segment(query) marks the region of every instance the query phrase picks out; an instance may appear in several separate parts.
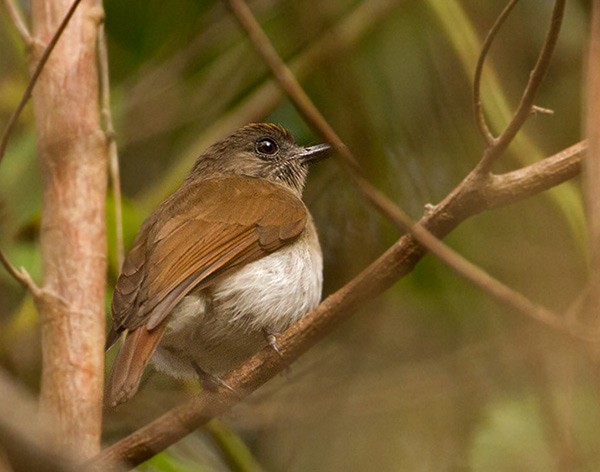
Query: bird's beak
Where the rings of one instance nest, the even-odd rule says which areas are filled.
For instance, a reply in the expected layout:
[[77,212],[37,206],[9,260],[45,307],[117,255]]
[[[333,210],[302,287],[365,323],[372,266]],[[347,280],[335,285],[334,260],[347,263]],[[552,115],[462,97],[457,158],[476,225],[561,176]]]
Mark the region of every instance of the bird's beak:
[[300,161],[304,164],[311,164],[323,160],[331,155],[332,147],[328,144],[320,144],[318,145],[312,146],[305,148],[299,156]]

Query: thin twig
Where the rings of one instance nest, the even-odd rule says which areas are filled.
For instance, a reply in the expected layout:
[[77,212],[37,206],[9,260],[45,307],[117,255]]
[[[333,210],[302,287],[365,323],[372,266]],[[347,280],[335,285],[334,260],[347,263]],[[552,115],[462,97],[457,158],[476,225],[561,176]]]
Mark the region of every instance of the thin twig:
[[16,4],[15,0],[4,0],[5,7],[7,11],[10,18],[22,39],[28,49],[32,45],[33,41],[31,34],[23,19],[23,15]]
[[[541,306],[534,303],[521,294],[494,278],[447,246],[420,224],[415,224],[407,214],[363,177],[356,159],[315,106],[295,78],[293,74],[279,56],[274,47],[246,4],[243,0],[225,0],[227,4],[247,33],[253,45],[271,71],[281,87],[308,123],[322,135],[336,150],[343,157],[343,161],[353,181],[364,196],[378,209],[399,227],[410,232],[417,241],[434,254],[458,274],[483,290],[488,294],[519,312],[550,326],[556,328],[563,325],[561,319],[555,314]],[[477,181],[478,173],[471,173],[451,195],[451,199],[464,192],[482,183]]]
[[122,206],[122,198],[119,165],[119,161],[115,133],[110,106],[110,83],[108,57],[106,39],[104,21],[99,25],[98,38],[98,50],[100,77],[101,112],[103,119],[106,136],[108,144],[109,160],[109,167],[113,197],[117,258],[117,264],[120,270],[122,266],[124,258],[124,248]]
[[15,267],[9,260],[3,251],[0,248],[0,264],[2,264],[6,270],[13,278],[27,289],[34,295],[39,294],[39,289],[35,284],[27,272],[22,268],[20,270]]
[[81,0],[74,0],[72,4],[55,33],[47,45],[34,70],[27,86],[16,109],[11,116],[0,141],[0,164],[4,157],[10,136],[15,125],[22,111],[30,98],[34,87],[48,59],[75,11]]
[[500,156],[513,140],[530,115],[536,95],[546,74],[557,42],[563,19],[566,0],[556,0],[553,10],[550,22],[550,26],[536,63],[532,71],[518,106],[510,122],[498,138],[496,138],[492,146],[488,147],[478,167],[479,172],[487,172],[496,159]]
[[473,97],[476,120],[478,128],[487,143],[488,146],[492,146],[495,142],[495,138],[487,124],[485,117],[481,99],[481,80],[484,63],[490,48],[498,32],[511,11],[519,0],[511,0],[498,17],[486,36],[484,43],[476,64],[473,85]]

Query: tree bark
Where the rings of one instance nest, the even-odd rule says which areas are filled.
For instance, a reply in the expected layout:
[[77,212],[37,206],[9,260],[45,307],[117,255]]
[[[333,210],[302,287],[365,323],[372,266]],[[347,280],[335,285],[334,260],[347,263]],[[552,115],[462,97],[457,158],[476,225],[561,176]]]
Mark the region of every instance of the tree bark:
[[[99,88],[96,52],[98,25],[102,18],[101,2],[94,0],[83,0],[59,41],[40,77],[33,94],[39,159],[43,180],[43,209],[40,240],[43,263],[43,295],[36,298],[42,329],[43,368],[41,390],[41,408],[55,417],[60,429],[56,435],[58,445],[73,448],[85,459],[99,450],[101,429],[105,320],[104,304],[106,275],[105,199],[107,183],[107,145],[101,126],[99,107]],[[32,64],[37,61],[71,4],[73,0],[32,0],[32,22],[34,41]]]
[[[596,329],[600,329],[600,121],[599,117],[600,109],[600,0],[594,0],[592,4],[592,15],[587,63],[586,98],[586,111],[585,130],[589,145],[585,166],[584,176],[586,204],[588,214],[590,262],[590,289],[587,307]],[[596,347],[596,354],[600,353],[600,347]]]

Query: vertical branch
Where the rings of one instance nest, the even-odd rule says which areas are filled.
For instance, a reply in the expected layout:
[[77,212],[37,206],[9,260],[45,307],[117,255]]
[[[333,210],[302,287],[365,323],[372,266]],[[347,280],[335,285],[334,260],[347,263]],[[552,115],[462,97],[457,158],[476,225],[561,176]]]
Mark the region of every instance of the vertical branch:
[[[584,176],[586,201],[589,218],[589,244],[591,263],[589,306],[597,312],[593,315],[599,315],[598,307],[600,307],[600,118],[600,4],[596,0],[592,5],[592,15],[587,63],[586,104],[586,114],[585,129],[588,139],[588,151],[584,166],[585,172]],[[600,317],[598,321],[600,326]]]
[[108,56],[104,23],[103,21],[99,29],[98,42],[100,75],[101,103],[101,112],[108,143],[109,161],[109,167],[114,209],[117,259],[117,265],[120,270],[124,260],[124,243],[122,209],[122,197],[118,154],[115,136],[115,132],[110,109],[110,82],[109,75]]
[[[101,130],[98,98],[99,90],[96,50],[98,27],[103,12],[98,0],[82,0],[63,33],[40,76],[33,95],[39,159],[43,178],[43,209],[40,239],[43,264],[43,290],[46,295],[37,299],[42,328],[43,369],[40,401],[42,410],[56,417],[59,427],[56,433],[57,441],[78,451],[82,457],[90,457],[100,448],[103,377],[104,301],[106,264],[105,209],[107,155],[106,140]],[[69,0],[33,0],[31,5],[34,42],[32,57],[34,64],[39,60],[44,46],[49,43],[73,2]]]

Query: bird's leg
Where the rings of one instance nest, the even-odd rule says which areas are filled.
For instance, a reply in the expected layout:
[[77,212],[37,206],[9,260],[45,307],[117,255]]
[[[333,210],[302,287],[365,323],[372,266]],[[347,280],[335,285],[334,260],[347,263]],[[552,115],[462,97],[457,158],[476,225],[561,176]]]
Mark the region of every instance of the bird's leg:
[[194,360],[190,359],[192,365],[201,382],[203,387],[209,390],[214,391],[220,386],[227,389],[237,396],[240,397],[237,391],[225,382],[219,377],[206,371]]
[[283,357],[281,351],[280,346],[278,343],[277,338],[280,334],[280,333],[273,331],[268,328],[263,328],[262,331],[269,346],[281,357]]

